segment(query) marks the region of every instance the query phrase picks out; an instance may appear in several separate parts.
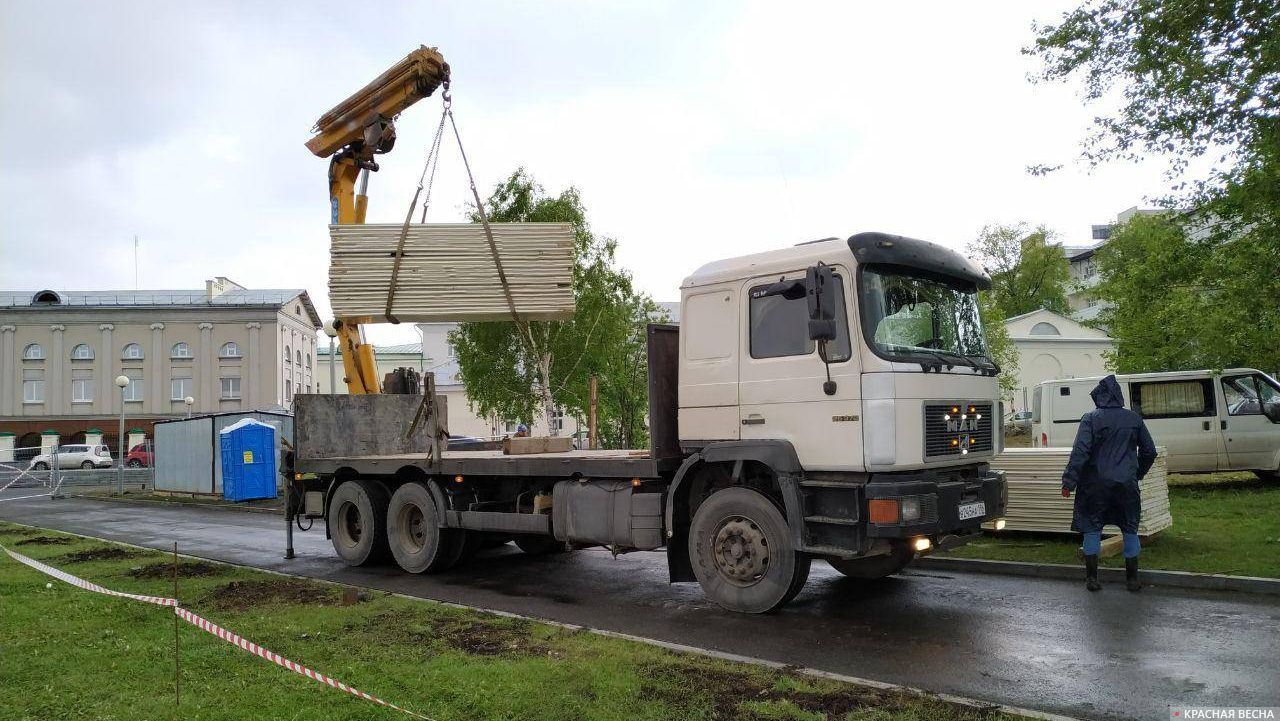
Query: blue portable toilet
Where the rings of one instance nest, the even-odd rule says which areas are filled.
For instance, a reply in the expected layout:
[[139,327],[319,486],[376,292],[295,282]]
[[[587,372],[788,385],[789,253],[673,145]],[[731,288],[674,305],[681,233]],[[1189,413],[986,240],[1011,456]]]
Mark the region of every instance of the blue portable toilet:
[[276,431],[272,426],[250,418],[245,418],[220,430],[219,436],[222,465],[222,482],[224,499],[232,501],[240,501],[275,498],[277,494],[276,465],[277,452]]

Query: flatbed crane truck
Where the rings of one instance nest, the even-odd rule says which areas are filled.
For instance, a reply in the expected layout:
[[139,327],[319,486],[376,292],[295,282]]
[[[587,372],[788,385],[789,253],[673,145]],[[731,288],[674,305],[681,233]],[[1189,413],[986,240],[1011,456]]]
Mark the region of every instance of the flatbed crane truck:
[[513,540],[529,554],[600,545],[616,553],[666,548],[671,582],[698,581],[711,601],[734,611],[758,613],[779,609],[799,592],[816,557],[854,578],[879,578],[899,571],[920,554],[962,543],[1003,515],[1008,493],[1003,476],[988,463],[1001,448],[997,369],[988,357],[975,296],[989,278],[954,251],[927,242],[879,233],[864,233],[715,262],[699,268],[682,283],[680,325],[648,326],[649,448],[642,450],[581,450],[523,455],[449,449],[431,422],[417,422],[429,396],[365,395],[300,395],[295,400],[295,470],[308,514],[324,520],[336,554],[351,565],[378,563],[388,556],[407,573],[443,571],[482,543]]
[[[323,520],[337,556],[350,565],[393,561],[408,573],[446,570],[482,544],[513,541],[526,553],[541,554],[599,545],[617,553],[665,548],[672,582],[699,582],[708,598],[734,612],[763,613],[780,609],[803,588],[813,559],[824,559],[845,575],[868,580],[894,574],[922,553],[962,543],[1003,515],[1008,494],[1003,475],[988,466],[1002,443],[996,365],[990,358],[978,312],[977,291],[990,287],[989,277],[952,250],[923,241],[880,233],[863,233],[708,263],[682,282],[680,324],[648,326],[649,449],[510,454],[448,449],[447,414],[428,377],[424,395],[380,394],[371,352],[358,330],[369,318],[338,319],[348,395],[297,395],[287,523],[304,516]],[[377,169],[373,154],[391,150],[395,115],[448,81],[448,66],[434,49],[421,48],[321,118],[308,148],[329,158],[332,223],[363,223],[368,173]]]

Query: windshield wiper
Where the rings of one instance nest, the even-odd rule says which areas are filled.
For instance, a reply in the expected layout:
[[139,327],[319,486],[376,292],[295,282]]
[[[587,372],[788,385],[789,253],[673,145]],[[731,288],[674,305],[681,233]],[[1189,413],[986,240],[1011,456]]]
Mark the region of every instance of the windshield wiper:
[[930,354],[936,355],[940,354],[949,357],[957,359],[961,364],[977,370],[982,369],[969,356],[956,352],[943,349],[939,349]]

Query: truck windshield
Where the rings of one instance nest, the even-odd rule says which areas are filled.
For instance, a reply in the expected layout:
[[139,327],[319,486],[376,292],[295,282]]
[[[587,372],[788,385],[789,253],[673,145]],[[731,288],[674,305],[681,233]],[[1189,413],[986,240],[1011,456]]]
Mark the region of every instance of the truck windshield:
[[894,360],[914,362],[944,360],[950,364],[991,366],[978,309],[976,289],[928,277],[912,275],[897,268],[890,269],[865,266],[859,286],[861,316],[867,338],[879,355]]

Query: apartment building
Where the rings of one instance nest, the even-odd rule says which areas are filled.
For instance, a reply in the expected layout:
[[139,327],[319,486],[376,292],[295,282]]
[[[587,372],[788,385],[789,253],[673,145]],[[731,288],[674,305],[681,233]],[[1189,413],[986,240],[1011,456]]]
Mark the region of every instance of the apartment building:
[[[123,404],[128,428],[149,433],[153,421],[188,414],[289,407],[295,394],[316,392],[317,331],[322,323],[307,293],[301,289],[248,289],[222,276],[207,281],[203,290],[83,291],[0,291],[0,434],[12,434],[19,448],[52,435],[83,442],[84,433],[105,428],[114,431]],[[130,380],[123,392],[114,383],[121,374]]]

